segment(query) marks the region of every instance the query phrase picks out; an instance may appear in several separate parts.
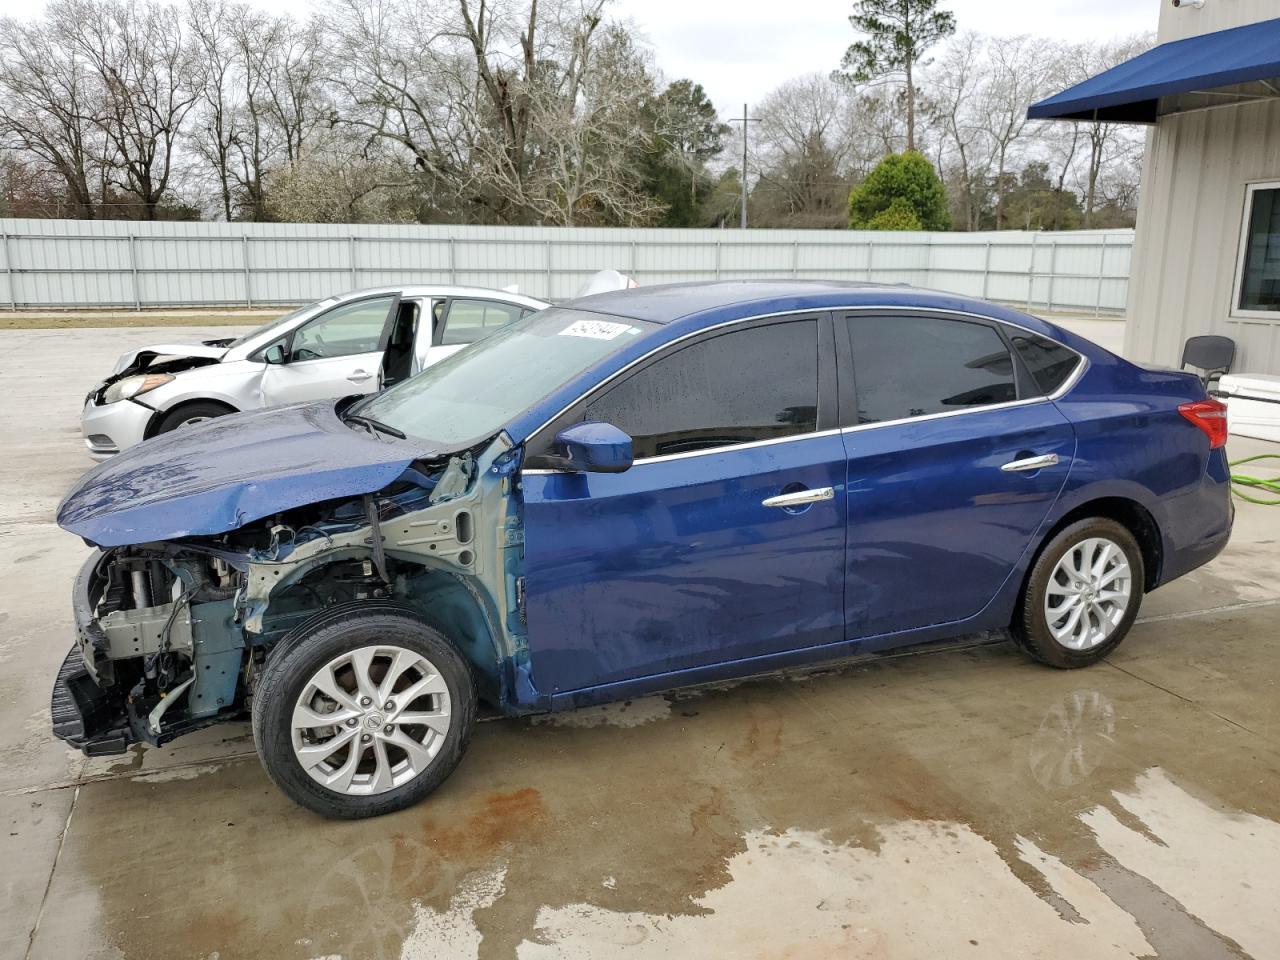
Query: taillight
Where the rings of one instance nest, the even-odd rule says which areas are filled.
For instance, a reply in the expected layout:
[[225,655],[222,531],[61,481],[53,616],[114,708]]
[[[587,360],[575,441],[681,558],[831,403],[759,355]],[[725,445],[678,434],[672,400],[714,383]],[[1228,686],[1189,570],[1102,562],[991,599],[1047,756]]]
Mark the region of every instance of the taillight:
[[1180,404],[1178,408],[1180,414],[1203,431],[1209,437],[1211,449],[1218,449],[1226,444],[1228,436],[1227,406],[1214,398]]

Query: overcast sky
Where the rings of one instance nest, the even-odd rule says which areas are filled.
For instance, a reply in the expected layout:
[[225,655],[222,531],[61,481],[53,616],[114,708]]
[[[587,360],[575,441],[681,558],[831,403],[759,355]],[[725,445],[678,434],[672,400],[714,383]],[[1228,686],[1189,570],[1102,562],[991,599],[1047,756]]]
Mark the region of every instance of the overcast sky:
[[[854,36],[847,20],[852,3],[848,0],[612,0],[613,15],[630,20],[653,44],[658,65],[669,80],[688,77],[702,84],[723,115],[740,113],[743,100],[754,103],[787,78],[810,72],[834,70]],[[1025,33],[1074,41],[1155,31],[1160,5],[1169,0],[943,0],[943,6],[956,13],[959,29],[1002,34]],[[308,0],[255,0],[262,6],[305,16],[314,5]],[[23,16],[39,5],[27,0],[0,0],[0,14]]]
[[[670,80],[686,76],[702,84],[722,114],[740,113],[743,101],[755,103],[784,80],[803,73],[834,70],[854,36],[847,19],[852,4],[846,0],[615,0],[615,9],[631,19],[652,42],[659,66]],[[1031,34],[1075,41],[1156,31],[1160,4],[1169,0],[944,0],[943,6],[956,14],[959,29],[996,34]]]

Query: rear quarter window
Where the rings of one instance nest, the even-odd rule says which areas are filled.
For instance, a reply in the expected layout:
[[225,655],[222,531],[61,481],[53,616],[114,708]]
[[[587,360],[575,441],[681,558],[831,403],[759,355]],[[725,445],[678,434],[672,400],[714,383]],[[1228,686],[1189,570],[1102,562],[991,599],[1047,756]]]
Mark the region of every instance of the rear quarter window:
[[1033,333],[1019,331],[1011,334],[1010,339],[1040,391],[1047,395],[1056,392],[1070,377],[1083,358],[1069,348]]

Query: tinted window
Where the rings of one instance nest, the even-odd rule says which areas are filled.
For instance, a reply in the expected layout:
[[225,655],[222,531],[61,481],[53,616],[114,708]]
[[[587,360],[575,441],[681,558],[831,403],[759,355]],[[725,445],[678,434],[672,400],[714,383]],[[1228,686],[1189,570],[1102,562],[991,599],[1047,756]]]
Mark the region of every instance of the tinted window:
[[812,432],[817,428],[817,321],[805,320],[762,326],[723,334],[683,348],[636,373],[587,405],[583,419],[609,421],[632,436],[635,457],[644,458]]
[[442,341],[446,345],[466,344],[474,342],[521,317],[526,312],[518,305],[481,300],[455,299],[450,304]]
[[1017,399],[1012,359],[1000,334],[986,325],[936,318],[855,316],[848,319],[852,342],[859,423],[874,423],[945,412]]
[[1258,189],[1252,191],[1246,247],[1239,296],[1239,308],[1244,310],[1263,311],[1280,311],[1280,189]]
[[393,297],[381,297],[341,305],[317,317],[295,331],[291,346],[291,360],[295,362],[353,355],[378,351]]
[[1046,394],[1052,394],[1066,381],[1080,361],[1080,357],[1073,351],[1055,342],[1031,333],[1018,332],[1012,335],[1011,339],[1024,364],[1028,368],[1040,391]]

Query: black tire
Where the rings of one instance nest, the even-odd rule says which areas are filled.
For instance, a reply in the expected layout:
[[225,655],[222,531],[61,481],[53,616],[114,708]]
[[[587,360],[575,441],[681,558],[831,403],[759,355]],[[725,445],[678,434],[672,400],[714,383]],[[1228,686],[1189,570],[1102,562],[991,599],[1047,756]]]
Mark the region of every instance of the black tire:
[[177,407],[161,417],[155,428],[155,436],[170,432],[193,421],[207,420],[226,415],[236,411],[223,404],[212,401],[194,401]]
[[[1103,659],[1117,647],[1131,629],[1141,605],[1145,576],[1142,552],[1132,533],[1123,525],[1109,518],[1095,517],[1075,522],[1063,529],[1043,548],[1027,578],[1011,628],[1012,637],[1016,645],[1032,658],[1055,668],[1070,669],[1088,666]],[[1121,549],[1130,569],[1130,593],[1127,609],[1104,641],[1088,649],[1076,650],[1062,644],[1052,634],[1045,611],[1045,600],[1051,577],[1060,560],[1080,543],[1093,538],[1105,538]]]
[[[252,707],[252,725],[256,749],[270,779],[296,803],[322,816],[334,819],[358,819],[391,813],[416,804],[441,785],[461,760],[474,728],[477,701],[473,678],[465,660],[440,632],[391,604],[376,607],[354,606],[337,609],[312,621],[281,641],[271,652],[255,684]],[[384,792],[358,796],[333,791],[311,777],[294,753],[291,719],[296,702],[315,673],[342,653],[372,645],[400,647],[425,656],[445,680],[450,700],[451,720],[449,729],[431,764],[409,781]]]

